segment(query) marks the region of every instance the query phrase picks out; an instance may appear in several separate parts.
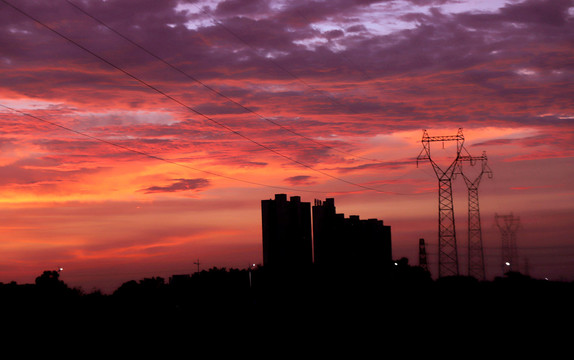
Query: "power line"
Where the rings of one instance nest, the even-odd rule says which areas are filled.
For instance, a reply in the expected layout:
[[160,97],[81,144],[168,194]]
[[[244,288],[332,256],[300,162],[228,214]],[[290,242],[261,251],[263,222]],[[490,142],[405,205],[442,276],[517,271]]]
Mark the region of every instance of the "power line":
[[[537,252],[545,250],[550,251],[562,251],[567,250],[574,249],[574,244],[572,245],[562,245],[550,246],[552,245],[544,246],[518,246],[520,251],[533,251]],[[503,247],[501,246],[483,246],[483,249],[487,250],[491,250],[502,251]],[[428,243],[427,241],[426,245],[437,246],[439,245],[436,243]],[[561,253],[560,255],[565,254]]]
[[160,94],[172,101],[180,105],[202,117],[212,122],[234,134],[241,137],[250,142],[290,161],[326,176],[345,183],[368,190],[383,193],[394,193],[392,192],[384,191],[352,182],[335,176],[314,168],[298,160],[292,158],[243,134],[216,120],[211,118],[152,85],[134,75],[101,56],[92,51],[36,18],[5,0],[1,0],[2,2],[59,36],[119,71],[143,85]]
[[[255,115],[261,119],[281,128],[282,129],[316,144],[334,151],[360,159],[370,161],[381,162],[376,160],[359,156],[343,150],[338,149],[295,131],[292,129],[284,126],[277,122],[267,118],[235,100],[226,95],[220,91],[208,85],[189,73],[182,70],[138,43],[134,41],[110,26],[100,19],[87,12],[86,10],[69,0],[64,0],[81,12],[131,44],[135,46],[169,67],[193,81],[198,83],[208,90],[236,105],[246,111]],[[220,25],[225,28],[231,33],[231,31],[221,24]]]
[[119,144],[103,139],[81,132],[59,124],[13,108],[2,104],[0,104],[1,107],[20,114],[65,130],[87,138],[113,146],[130,152],[161,161],[192,170],[205,173],[214,176],[258,186],[273,188],[281,190],[298,191],[316,193],[330,193],[325,191],[307,190],[297,189],[277,186],[260,183],[221,174],[210,171],[200,169],[168,159],[157,156]]
[[[315,88],[305,81],[283,66],[273,59],[268,57],[265,57],[266,60],[270,62],[284,72],[307,87],[311,90],[319,93],[330,99],[335,105],[344,106],[338,100],[328,93],[322,90]],[[252,50],[255,54],[259,56],[256,50],[252,45],[229,28],[206,12],[206,10],[198,7],[194,4],[191,4],[202,12],[211,18],[213,23],[221,27],[230,34]]]
[[[268,61],[281,70],[311,90],[320,94],[328,98],[335,106],[344,107],[352,113],[356,113],[353,109],[337,100],[335,97],[326,91],[314,87],[283,66],[272,58],[268,57],[262,57],[264,60]],[[254,54],[261,58],[261,57],[256,48],[255,48],[247,41],[221,22],[216,19],[212,16],[203,8],[201,8],[194,4],[191,4],[206,15],[211,18],[212,22],[222,28],[242,43],[252,50]],[[321,146],[325,146],[348,155],[355,157],[355,158],[377,163],[382,162],[379,160],[360,156],[341,150],[335,149],[325,144],[320,143]],[[299,15],[306,19],[298,10]],[[346,60],[352,64],[351,59]]]

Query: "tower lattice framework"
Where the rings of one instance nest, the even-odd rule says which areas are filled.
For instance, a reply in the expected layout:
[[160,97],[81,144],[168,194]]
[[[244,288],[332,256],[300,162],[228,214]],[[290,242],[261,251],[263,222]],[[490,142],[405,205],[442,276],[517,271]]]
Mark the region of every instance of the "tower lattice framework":
[[500,231],[502,243],[501,254],[501,266],[503,274],[510,271],[518,271],[518,255],[516,241],[516,233],[520,225],[520,219],[512,214],[502,215],[495,214],[495,222]]
[[[424,129],[422,140],[423,149],[417,158],[417,162],[423,160],[428,160],[431,164],[438,180],[438,208],[439,212],[438,221],[438,277],[451,276],[459,276],[459,271],[454,212],[452,192],[452,177],[457,166],[464,142],[464,137],[462,133],[462,129],[458,129],[457,135],[441,136],[429,136],[427,131]],[[456,156],[452,162],[444,169],[439,166],[431,157],[431,143],[436,142],[446,142],[448,141],[456,141]]]
[[427,257],[426,248],[424,238],[420,238],[419,241],[419,266],[424,270],[428,272],[429,271]]
[[[485,174],[491,179],[493,175],[491,170],[488,166],[486,152],[483,152],[481,156],[477,157],[472,156],[464,149],[466,155],[460,156],[458,167],[456,174],[460,174],[464,180],[468,191],[468,271],[468,275],[476,278],[480,280],[486,280],[486,275],[482,235],[478,188],[482,178]],[[476,165],[477,160],[481,163],[481,168],[479,174],[471,177],[468,172],[464,172],[463,163],[468,163],[472,166]]]

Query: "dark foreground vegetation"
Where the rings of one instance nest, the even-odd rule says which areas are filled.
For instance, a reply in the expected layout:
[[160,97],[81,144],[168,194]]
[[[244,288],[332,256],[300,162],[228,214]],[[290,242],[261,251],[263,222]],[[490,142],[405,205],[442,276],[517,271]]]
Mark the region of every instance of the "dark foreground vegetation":
[[416,266],[409,266],[407,259],[402,259],[385,275],[353,271],[323,273],[312,269],[306,271],[283,273],[272,272],[262,267],[248,270],[215,268],[185,277],[173,277],[168,280],[158,277],[127,281],[109,296],[98,292],[87,293],[67,286],[56,271],[46,271],[37,278],[34,284],[0,283],[0,304],[4,312],[4,319],[10,318],[26,323],[38,321],[55,325],[60,322],[88,324],[157,324],[171,325],[175,323],[192,328],[233,326],[240,328],[254,326],[260,329],[271,323],[296,323],[305,330],[303,324],[328,326],[351,322],[355,325],[369,323],[376,327],[400,324],[414,327],[446,324],[450,322],[492,324],[500,321],[499,326],[515,325],[519,322],[553,321],[570,317],[574,306],[574,283],[539,280],[517,273],[509,273],[492,281],[481,282],[469,277],[450,277],[432,280],[429,274]]

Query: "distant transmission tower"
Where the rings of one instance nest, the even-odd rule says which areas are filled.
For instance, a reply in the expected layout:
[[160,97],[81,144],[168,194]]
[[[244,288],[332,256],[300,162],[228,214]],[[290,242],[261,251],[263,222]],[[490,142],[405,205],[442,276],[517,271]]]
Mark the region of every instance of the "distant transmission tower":
[[495,218],[496,224],[501,233],[502,245],[502,261],[501,266],[503,275],[509,271],[517,271],[518,263],[518,257],[516,243],[516,233],[519,227],[520,223],[519,217],[515,217],[511,214],[507,215],[501,215],[495,214]]
[[[438,253],[439,258],[438,263],[439,268],[438,277],[459,275],[454,213],[452,193],[452,176],[457,165],[464,141],[464,137],[462,133],[462,129],[459,129],[457,135],[447,136],[438,136],[430,137],[425,129],[422,138],[423,149],[417,158],[417,165],[419,160],[427,160],[431,163],[439,182],[439,225],[438,244],[439,248]],[[434,142],[443,142],[443,146],[446,141],[457,141],[457,150],[456,157],[444,171],[431,157],[430,143]]]
[[424,270],[428,272],[429,271],[427,259],[426,248],[424,238],[420,238],[419,241],[419,266]]
[[[459,160],[458,169],[455,174],[460,174],[463,178],[466,184],[468,191],[468,275],[480,280],[486,280],[483,246],[482,239],[481,222],[479,204],[478,188],[482,178],[485,174],[492,179],[492,172],[488,166],[485,152],[479,157],[472,157],[465,149],[466,155],[460,156]],[[471,166],[475,165],[477,161],[481,161],[481,169],[479,173],[471,178],[468,173],[464,171],[462,164],[467,161]]]

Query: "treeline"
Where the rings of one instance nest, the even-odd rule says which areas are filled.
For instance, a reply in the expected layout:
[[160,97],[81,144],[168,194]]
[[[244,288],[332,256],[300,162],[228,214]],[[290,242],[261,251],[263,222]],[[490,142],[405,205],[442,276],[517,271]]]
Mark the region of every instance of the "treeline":
[[294,269],[283,273],[260,267],[252,269],[214,268],[186,276],[175,276],[168,279],[156,277],[127,281],[109,295],[96,291],[89,293],[70,287],[61,280],[57,271],[46,271],[37,277],[34,284],[0,283],[0,305],[16,314],[77,318],[89,317],[95,320],[118,318],[171,318],[190,319],[237,316],[245,319],[256,316],[262,320],[269,314],[285,316],[296,315],[330,316],[334,312],[340,316],[360,313],[371,316],[376,312],[388,318],[423,313],[432,317],[447,312],[454,316],[463,312],[499,314],[550,313],[561,310],[570,311],[574,300],[574,283],[540,280],[518,273],[509,273],[492,281],[482,282],[466,276],[450,277],[433,280],[429,273],[416,266],[410,266],[407,259],[401,259],[384,271],[371,273],[361,272],[361,269],[340,269],[336,272],[316,269]]

